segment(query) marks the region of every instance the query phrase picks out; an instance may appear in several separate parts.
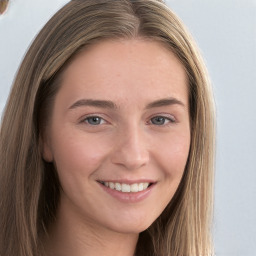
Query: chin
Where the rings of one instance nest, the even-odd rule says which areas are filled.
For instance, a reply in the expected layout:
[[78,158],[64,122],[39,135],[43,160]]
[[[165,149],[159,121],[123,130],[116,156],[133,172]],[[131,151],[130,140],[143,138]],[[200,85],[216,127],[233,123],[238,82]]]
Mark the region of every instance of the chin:
[[138,234],[144,231],[151,226],[154,221],[145,221],[145,218],[141,220],[140,221],[136,220],[133,221],[131,220],[127,222],[121,221],[116,221],[115,225],[111,227],[110,228],[114,231],[118,232],[119,233],[124,233],[128,234],[129,233],[134,234]]

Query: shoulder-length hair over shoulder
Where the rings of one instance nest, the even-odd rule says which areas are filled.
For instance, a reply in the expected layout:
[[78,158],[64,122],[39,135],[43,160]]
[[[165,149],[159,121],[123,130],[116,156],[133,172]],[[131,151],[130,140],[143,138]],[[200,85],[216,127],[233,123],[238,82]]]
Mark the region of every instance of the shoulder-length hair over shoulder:
[[188,80],[191,126],[191,147],[183,177],[174,197],[159,218],[146,230],[140,234],[136,252],[138,256],[204,256],[213,255],[211,236],[211,226],[213,195],[213,183],[215,126],[214,121],[214,103],[206,69],[195,44],[193,40],[179,19],[162,1],[152,0],[73,0],[56,13],[40,32],[29,49],[20,67],[13,85],[3,116],[0,137],[0,255],[32,256],[40,255],[41,235],[47,231],[47,227],[54,219],[59,200],[60,187],[57,174],[53,166],[42,159],[40,141],[56,94],[60,85],[60,77],[63,70],[77,53],[91,44],[106,39],[142,38],[161,42],[177,56],[185,68]]

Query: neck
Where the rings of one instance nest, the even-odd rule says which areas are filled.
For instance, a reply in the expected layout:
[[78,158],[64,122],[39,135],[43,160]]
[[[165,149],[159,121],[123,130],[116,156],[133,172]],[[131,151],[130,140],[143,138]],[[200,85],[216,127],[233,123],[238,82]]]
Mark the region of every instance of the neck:
[[72,210],[64,209],[60,206],[55,223],[49,228],[47,236],[44,239],[45,251],[47,256],[97,256],[101,255],[108,256],[133,256],[135,251],[136,246],[138,239],[138,234],[124,233],[120,233],[104,227],[98,226],[83,218],[77,218]]

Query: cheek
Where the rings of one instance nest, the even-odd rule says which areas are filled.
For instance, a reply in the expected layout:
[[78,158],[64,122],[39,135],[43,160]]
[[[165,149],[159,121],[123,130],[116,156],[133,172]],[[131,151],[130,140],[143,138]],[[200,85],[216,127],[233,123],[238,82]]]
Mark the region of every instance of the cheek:
[[187,161],[190,145],[190,136],[181,136],[176,133],[175,136],[166,136],[165,139],[161,138],[162,143],[155,148],[154,155],[152,151],[152,153],[154,164],[159,175],[159,190],[154,200],[156,201],[159,207],[155,207],[154,215],[159,216],[163,211],[172,199],[179,185],[184,172]]
[[[60,135],[55,136],[55,140],[52,145],[54,162],[55,162],[60,179],[65,178],[63,179],[75,180],[86,178],[94,173],[100,166],[104,161],[105,157],[107,154],[107,148],[103,146],[105,143],[100,143],[99,139],[94,138],[89,136],[88,137],[82,136],[73,132],[73,135],[69,135],[64,137],[64,134]],[[69,134],[71,133],[64,133]]]
[[165,175],[171,177],[173,182],[176,178],[178,180],[177,181],[181,178],[185,168],[187,162],[190,146],[190,138],[189,134],[185,134],[187,135],[172,136],[174,137],[164,140],[164,143],[156,149],[157,154],[158,158],[158,162],[164,170]]

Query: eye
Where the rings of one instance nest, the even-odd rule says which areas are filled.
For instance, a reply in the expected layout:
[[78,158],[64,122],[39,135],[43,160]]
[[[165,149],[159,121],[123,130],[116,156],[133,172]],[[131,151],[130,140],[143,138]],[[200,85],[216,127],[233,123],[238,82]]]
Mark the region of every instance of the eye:
[[83,118],[83,122],[88,123],[86,124],[97,126],[95,125],[100,125],[106,123],[106,121],[102,118],[98,116],[92,116],[88,117],[84,119]]
[[173,118],[161,116],[156,116],[152,118],[151,117],[150,122],[155,125],[161,126],[165,125],[169,123],[175,123],[175,119]]

